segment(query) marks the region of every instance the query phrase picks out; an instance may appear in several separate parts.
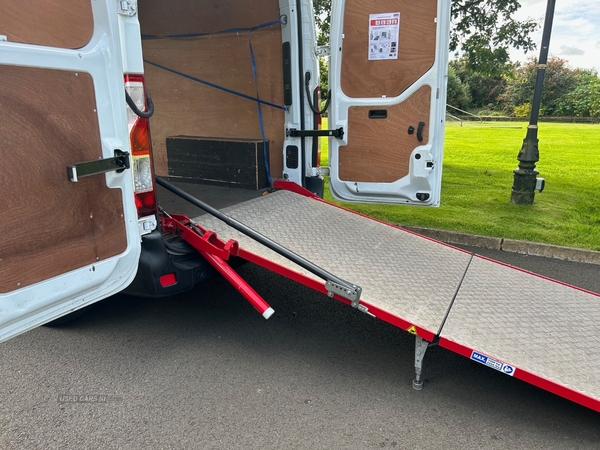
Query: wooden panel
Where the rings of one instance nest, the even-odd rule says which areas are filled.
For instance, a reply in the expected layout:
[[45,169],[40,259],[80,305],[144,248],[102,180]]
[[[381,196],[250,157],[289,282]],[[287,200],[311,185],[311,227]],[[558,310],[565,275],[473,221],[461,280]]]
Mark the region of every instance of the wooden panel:
[[278,0],[255,0],[251,2],[247,0],[205,0],[201,2],[197,0],[138,0],[140,21],[143,34],[160,35],[188,33],[203,33],[224,30],[234,28],[248,28],[276,20],[280,17]]
[[63,48],[81,48],[89,42],[94,31],[94,27],[91,0],[30,0],[26,1],[0,0],[0,35],[7,35],[7,41]]
[[[199,183],[259,190],[269,187],[269,183],[264,162],[265,146],[261,140],[228,139],[186,136],[167,137],[167,149],[169,168],[169,178]],[[268,141],[265,148],[268,156]]]
[[[379,107],[351,107],[348,111],[348,145],[339,148],[339,175],[341,180],[346,181],[379,182],[393,182],[409,174],[409,160],[412,152],[418,145],[426,145],[428,141],[431,87],[423,86],[404,102],[387,108],[387,119],[369,119],[369,111],[383,109]],[[420,121],[425,122],[422,143],[417,140],[416,131]],[[411,125],[415,130],[414,134],[409,134],[408,129]]]
[[67,178],[66,168],[69,164],[97,159],[102,156],[93,81],[88,73],[0,65],[0,109],[3,124],[0,128],[0,159],[2,163],[2,174],[0,178],[0,208],[2,216],[0,223],[0,293],[8,292],[122,253],[127,245],[120,189],[107,189],[104,175],[81,179],[79,183],[71,183]]
[[[151,121],[155,168],[158,175],[168,175],[166,136],[187,135],[211,137],[261,139],[256,102],[198,83],[147,64],[145,70],[147,83],[155,105],[155,113]],[[143,44],[144,56],[148,60],[209,82],[255,97],[256,92],[249,50],[248,35],[244,33],[204,37],[188,40],[145,40]],[[280,30],[266,30],[253,33],[252,40],[258,75],[258,91],[262,100],[283,106],[283,80]],[[270,145],[270,168],[273,177],[281,177],[283,166],[282,148],[283,144],[285,111],[263,105],[262,110],[265,133]]]
[[[360,0],[346,0],[344,23],[344,39],[342,53],[341,88],[346,95],[353,98],[390,97],[398,96],[430,69],[435,59],[436,32],[437,0],[380,0],[376,2]],[[368,60],[369,42],[369,14],[400,12],[400,34],[398,48],[398,60]]]

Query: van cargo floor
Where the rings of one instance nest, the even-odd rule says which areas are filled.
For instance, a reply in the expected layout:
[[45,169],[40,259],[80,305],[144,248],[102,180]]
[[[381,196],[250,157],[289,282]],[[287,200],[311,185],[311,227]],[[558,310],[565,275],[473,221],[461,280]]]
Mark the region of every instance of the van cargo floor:
[[[429,341],[495,369],[543,388],[600,412],[600,349],[593,343],[600,327],[600,297],[596,295],[461,250],[340,208],[319,199],[283,190],[227,208],[223,212],[334,274],[363,288],[361,303],[371,314],[417,335],[417,344],[427,346]],[[205,215],[195,219],[199,224],[215,232],[223,239],[236,239],[243,249],[298,273],[296,280],[321,281],[312,274],[211,216]]]

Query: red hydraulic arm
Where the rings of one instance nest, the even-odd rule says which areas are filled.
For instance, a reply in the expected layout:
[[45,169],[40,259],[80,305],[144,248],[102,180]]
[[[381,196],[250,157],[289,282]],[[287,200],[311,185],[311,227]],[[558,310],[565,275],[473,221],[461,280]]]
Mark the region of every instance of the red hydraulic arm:
[[185,215],[172,214],[161,218],[162,231],[177,234],[196,249],[218,272],[225,277],[236,290],[267,320],[275,312],[264,299],[226,262],[231,255],[239,256],[239,245],[237,241],[231,240],[224,242],[219,239],[217,234],[195,223]]

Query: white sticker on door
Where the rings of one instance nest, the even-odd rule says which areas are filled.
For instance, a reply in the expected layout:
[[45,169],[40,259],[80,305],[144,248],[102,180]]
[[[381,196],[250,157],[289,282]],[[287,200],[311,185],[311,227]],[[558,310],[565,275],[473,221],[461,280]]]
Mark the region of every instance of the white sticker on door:
[[400,17],[400,12],[394,13],[371,14],[369,17],[369,49],[368,60],[377,60],[398,59],[398,48]]

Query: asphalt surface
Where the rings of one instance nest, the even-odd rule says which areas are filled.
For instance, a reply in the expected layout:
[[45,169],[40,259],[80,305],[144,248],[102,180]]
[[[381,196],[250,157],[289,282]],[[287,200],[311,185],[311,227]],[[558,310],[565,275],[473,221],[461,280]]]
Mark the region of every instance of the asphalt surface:
[[[260,268],[247,264],[238,270],[277,312],[269,321],[264,320],[234,289],[220,278],[185,294],[163,299],[145,299],[117,295],[94,305],[86,314],[66,328],[39,328],[0,345],[0,449],[47,448],[157,449],[161,448],[212,449],[548,449],[600,449],[600,414],[440,348],[429,349],[425,359],[425,390],[413,391],[414,336]],[[600,293],[599,266],[468,247],[466,249]],[[162,201],[167,210],[199,215],[163,193]]]
[[[63,328],[39,328],[0,345],[0,449],[57,448],[339,449],[409,449],[600,448],[600,414],[468,360],[443,349],[430,349],[425,360],[425,389],[419,392],[412,390],[414,339],[409,334],[260,268],[247,265],[239,270],[277,311],[269,321],[265,321],[221,278],[184,295],[155,300],[116,296],[100,302],[71,326]],[[479,252],[600,293],[599,266],[573,263],[485,250]]]

